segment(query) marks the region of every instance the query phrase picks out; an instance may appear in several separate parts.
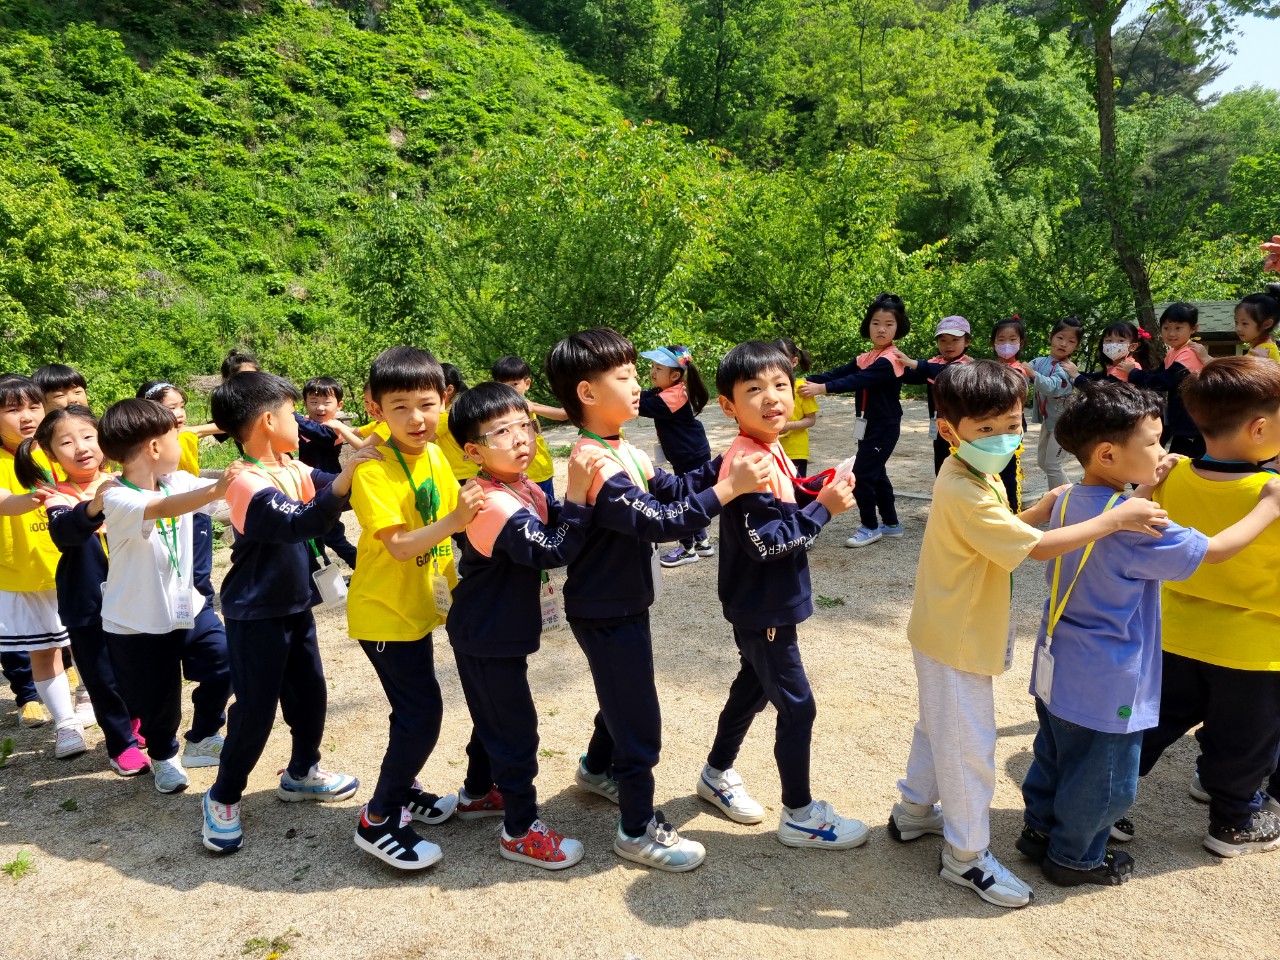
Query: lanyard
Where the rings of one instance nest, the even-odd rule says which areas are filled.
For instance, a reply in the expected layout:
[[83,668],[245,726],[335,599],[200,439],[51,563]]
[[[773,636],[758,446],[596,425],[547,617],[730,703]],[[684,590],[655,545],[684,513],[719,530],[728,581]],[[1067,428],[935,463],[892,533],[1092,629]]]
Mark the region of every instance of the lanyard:
[[783,476],[795,482],[800,479],[795,474],[793,470],[788,469],[787,462],[784,458],[780,457],[772,445],[767,445],[758,439],[740,431],[739,436],[744,438],[752,442],[768,452],[773,458]]
[[539,514],[532,494],[528,493],[530,482],[527,478],[522,478],[528,498],[524,496],[509,484],[504,481],[499,480],[483,470],[477,474],[482,478],[494,484],[504,488],[523,505],[536,515]]
[[434,523],[437,518],[438,502],[438,490],[434,477],[434,467],[428,452],[424,451],[427,458],[430,476],[430,485],[417,486],[411,472],[404,458],[393,440],[388,443],[400,464],[410,486],[414,493],[414,500],[415,506],[422,519],[424,526]]
[[1206,456],[1192,460],[1192,465],[1199,469],[1214,472],[1250,474],[1261,472],[1272,473],[1276,472],[1252,462],[1242,461],[1224,461],[1215,459],[1206,455]]
[[[281,462],[280,467],[289,477],[293,482],[295,490],[291,493],[282,482],[277,484],[277,476],[269,468],[256,458],[245,454],[242,459],[258,467],[273,486],[292,499],[302,502],[301,478],[293,472],[292,461]],[[313,558],[320,559],[320,549],[315,539],[310,539],[306,541]]]
[[[597,442],[623,469],[636,485],[649,492],[649,483],[643,469],[629,449],[624,447],[615,448],[601,437],[585,429],[579,429],[579,436],[584,436]],[[634,474],[620,455],[620,450],[625,451],[635,471]]]
[[[161,534],[161,541],[168,555],[172,572],[181,580],[180,565],[180,552],[178,535],[179,523],[179,518],[157,518],[155,522]],[[138,492],[153,492],[143,490],[120,475],[119,480],[125,486]],[[169,492],[162,481],[156,480],[163,497],[169,497]]]
[[[1045,643],[1046,649],[1051,645],[1053,633],[1064,612],[1073,589],[1096,543],[1095,540],[1086,545],[1076,570],[1060,601],[1057,600],[1063,556],[1055,557],[1053,578],[1049,602],[1049,613]],[[1059,527],[1065,526],[1065,515],[1071,489],[1062,494],[1059,515]],[[1102,512],[1110,510],[1122,494],[1116,491],[1109,499]]]

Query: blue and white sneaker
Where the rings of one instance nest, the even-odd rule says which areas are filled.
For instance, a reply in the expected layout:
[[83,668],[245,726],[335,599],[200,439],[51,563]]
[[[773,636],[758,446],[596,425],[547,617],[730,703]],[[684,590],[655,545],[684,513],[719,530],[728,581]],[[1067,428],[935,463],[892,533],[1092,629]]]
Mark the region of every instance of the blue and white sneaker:
[[210,791],[206,791],[202,799],[203,819],[201,833],[204,847],[212,852],[221,854],[234,852],[240,849],[242,844],[242,833],[240,819],[240,803],[229,804],[219,804],[212,800]]
[[889,525],[881,523],[878,528],[878,531],[883,538],[902,538],[904,535],[904,528],[902,524]]
[[859,820],[842,818],[834,810],[828,801],[812,803],[806,816],[801,817],[784,807],[778,830],[778,839],[786,846],[837,850],[853,848],[864,844],[868,837],[867,827]]
[[298,780],[290,776],[287,770],[282,770],[277,795],[281,799],[289,802],[304,801],[335,802],[344,800],[352,796],[360,785],[358,779],[352,776],[326,771],[316,765],[311,768],[306,777]]
[[705,764],[695,791],[699,796],[710,803],[735,822],[746,824],[758,824],[764,819],[765,809],[749,795],[738,772],[732,768],[722,771],[717,771]]
[[851,538],[846,539],[844,546],[852,548],[859,548],[868,546],[880,540],[884,535],[881,528],[871,529],[864,527],[860,527]]

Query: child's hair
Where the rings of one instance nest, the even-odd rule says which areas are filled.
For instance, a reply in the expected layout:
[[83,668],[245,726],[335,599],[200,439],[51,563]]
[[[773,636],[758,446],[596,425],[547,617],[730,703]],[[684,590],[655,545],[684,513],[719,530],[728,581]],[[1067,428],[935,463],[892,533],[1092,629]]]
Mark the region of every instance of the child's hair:
[[[1059,320],[1052,327],[1049,335],[1050,339],[1059,333],[1065,331],[1070,331],[1075,333],[1078,347],[1083,338],[1083,325],[1078,316],[1070,316]],[[1025,343],[1025,335],[1023,339]]]
[[910,322],[903,301],[898,295],[889,293],[881,293],[868,305],[859,329],[860,335],[865,338],[870,337],[870,324],[873,314],[880,311],[890,312],[894,315],[896,322],[895,341],[908,335],[910,331]]
[[183,390],[170,382],[159,380],[151,380],[143,383],[136,392],[136,398],[150,400],[163,404],[164,399],[168,392],[176,392],[181,398],[185,406],[187,396]]
[[1211,360],[1201,371],[1189,373],[1180,386],[1181,397],[1188,413],[1202,434],[1208,438],[1228,437],[1259,416],[1274,417],[1280,409],[1280,365],[1260,357],[1247,355]]
[[[1260,330],[1269,336],[1273,334],[1277,322],[1280,318],[1280,301],[1273,295],[1272,290],[1278,285],[1272,284],[1267,287],[1268,292],[1251,294],[1243,298],[1236,306],[1235,311],[1242,311],[1257,324]],[[1276,289],[1275,293],[1280,293],[1280,289]]]
[[544,370],[551,388],[575,426],[583,427],[584,411],[576,390],[580,382],[593,379],[614,369],[637,361],[637,353],[631,341],[611,328],[595,328],[572,334],[556,343],[544,361]]
[[804,373],[810,371],[812,364],[812,357],[808,351],[798,346],[793,339],[786,337],[781,337],[774,340],[771,345],[779,349],[791,359],[796,361],[795,368]]
[[1150,342],[1150,335],[1130,321],[1116,321],[1106,325],[1099,334],[1097,353],[1097,362],[1104,369],[1115,364],[1103,351],[1103,346],[1108,336],[1120,336],[1137,346],[1129,354],[1144,370],[1151,370],[1154,365]]
[[1185,323],[1194,328],[1198,326],[1199,318],[1198,308],[1192,304],[1184,302],[1173,302],[1162,313],[1159,319],[1159,324],[1172,323]]
[[44,393],[63,392],[76,388],[87,389],[87,384],[82,374],[73,367],[63,364],[48,364],[34,371],[31,378]]
[[460,395],[468,390],[467,386],[459,368],[450,363],[442,362],[441,367],[443,371],[446,393],[449,388],[453,388],[453,397],[454,401]]
[[491,377],[494,382],[507,383],[532,377],[532,370],[526,361],[516,355],[508,355],[500,358],[491,365]]
[[294,384],[282,377],[258,371],[247,371],[225,381],[213,391],[210,401],[211,416],[218,428],[242,444],[246,438],[247,430],[264,412],[278,410],[283,403],[295,403],[302,398]]
[[1022,351],[1025,347],[1027,342],[1025,326],[1019,316],[1015,314],[998,321],[993,325],[990,335],[990,344],[994,348],[996,337],[1001,330],[1008,329],[1014,330],[1018,334],[1020,345],[1019,350],[1013,359],[1019,359]]
[[42,465],[35,460],[34,455],[37,449],[43,450],[51,462],[54,456],[51,452],[53,434],[60,423],[69,418],[81,420],[98,430],[98,421],[90,409],[81,405],[72,405],[66,408],[55,409],[46,415],[32,436],[23,440],[15,454],[15,474],[19,483],[29,488],[50,483],[52,479]]
[[396,346],[383,351],[372,363],[368,381],[368,388],[373,401],[380,404],[384,395],[397,391],[434,390],[443,400],[446,384],[445,374],[439,361],[429,351],[409,346]]
[[228,352],[221,365],[221,376],[224,381],[237,374],[245,366],[260,367],[257,357],[250,352],[235,348]]
[[132,398],[118,401],[104,412],[99,423],[99,446],[108,458],[122,464],[126,464],[137,456],[144,444],[177,429],[177,419],[171,411],[156,401]]
[[449,430],[459,443],[478,442],[484,424],[507,414],[520,413],[529,414],[528,402],[514,388],[505,383],[493,382],[483,382],[461,394],[455,400],[449,415]]
[[984,359],[965,364],[948,364],[935,380],[933,387],[934,404],[939,418],[957,426],[962,419],[984,419],[997,416],[1024,405],[1027,393],[1026,379],[1008,365],[997,361]]
[[681,345],[664,345],[663,349],[678,358],[679,366],[672,368],[680,373],[688,395],[689,401],[695,416],[701,413],[709,399],[709,393],[696,367],[693,363],[689,347]]
[[44,399],[43,391],[32,378],[19,374],[5,373],[0,375],[0,406],[8,406],[17,402],[34,403],[43,403]]
[[331,377],[319,376],[307,380],[302,389],[301,397],[305,398],[314,395],[323,397],[331,396],[340,403],[343,399],[344,392],[340,383]]
[[732,401],[735,385],[759,377],[768,372],[777,371],[785,374],[789,380],[793,380],[793,370],[790,357],[774,344],[762,341],[747,341],[736,346],[726,353],[717,368],[716,385],[718,394]]
[[1087,381],[1067,398],[1055,428],[1054,437],[1062,448],[1086,464],[1098,445],[1105,442],[1121,445],[1132,436],[1142,422],[1149,418],[1163,418],[1165,409],[1164,401],[1154,392],[1111,380]]

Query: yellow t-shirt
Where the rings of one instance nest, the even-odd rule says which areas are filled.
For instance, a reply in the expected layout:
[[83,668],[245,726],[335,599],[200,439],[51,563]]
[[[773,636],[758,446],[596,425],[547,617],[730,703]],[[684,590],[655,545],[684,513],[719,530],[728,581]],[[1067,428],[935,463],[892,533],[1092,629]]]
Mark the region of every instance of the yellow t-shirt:
[[[779,438],[779,443],[790,459],[807,461],[809,457],[809,430],[805,429],[782,434]],[[795,383],[795,403],[791,422],[800,420],[807,416],[818,412],[818,403],[815,397],[802,397],[798,389],[806,382],[799,378]]]
[[1280,363],[1280,349],[1274,341],[1268,339],[1255,346],[1244,345],[1240,348],[1242,355],[1251,355],[1253,351],[1260,348],[1266,351],[1266,358]]
[[432,579],[443,575],[452,590],[457,581],[452,542],[449,538],[414,559],[402,562],[395,559],[376,535],[380,530],[403,525],[407,532],[427,526],[415,504],[415,486],[431,497],[436,520],[443,517],[456,508],[459,488],[439,447],[429,443],[424,453],[417,456],[402,455],[413,479],[412,485],[391,446],[379,446],[385,459],[361,462],[356,469],[351,488],[351,503],[363,530],[358,543],[357,568],[352,578],[347,602],[349,633],[354,639],[376,641],[411,641],[420,639],[445,621],[435,606]]
[[455,478],[460,482],[471,478],[477,475],[479,471],[479,465],[465,456],[462,448],[448,430],[448,411],[441,411],[439,419],[435,442],[445,457]]
[[548,447],[544,437],[539,432],[536,436],[536,448],[535,453],[526,471],[528,479],[535,483],[541,483],[554,477],[554,463]]
[[948,457],[935,480],[933,499],[920,553],[913,605],[908,625],[908,639],[915,649],[942,663],[964,672],[994,676],[1003,672],[1009,633],[1011,597],[1010,575],[1040,541],[1043,533],[1014,516],[1006,504],[1000,477],[977,477],[955,457]]
[[[1280,567],[1280,526],[1272,525],[1233,558],[1218,564],[1202,564],[1188,580],[1165,583],[1162,593],[1163,604],[1162,627],[1164,651],[1208,663],[1241,670],[1280,671],[1280,583],[1276,572]],[[1192,527],[1211,538],[1244,517],[1256,504],[1261,489],[1273,475],[1260,472],[1225,481],[1208,480],[1196,474],[1188,461],[1181,461],[1152,495],[1178,525]]]
[[178,468],[197,477],[200,477],[200,468],[198,447],[200,438],[194,433],[184,430],[179,432],[179,437],[181,452]]
[[380,437],[383,443],[390,441],[390,430],[385,421],[371,421],[359,427],[357,432],[361,437],[366,438],[375,433]]
[[[35,592],[55,589],[55,571],[61,554],[49,536],[47,511],[40,509],[16,516],[0,516],[0,589],[12,592]],[[17,481],[13,454],[0,447],[0,488],[12,494],[24,494],[29,491]],[[33,454],[37,463],[52,474],[49,462],[43,451],[38,450]]]

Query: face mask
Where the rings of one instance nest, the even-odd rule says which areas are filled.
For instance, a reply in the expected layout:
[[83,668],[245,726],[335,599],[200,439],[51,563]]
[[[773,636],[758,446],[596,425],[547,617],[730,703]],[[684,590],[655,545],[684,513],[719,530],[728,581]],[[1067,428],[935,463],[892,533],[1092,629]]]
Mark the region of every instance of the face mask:
[[1109,342],[1102,345],[1102,351],[1108,358],[1114,361],[1118,361],[1127,356],[1130,352],[1130,345],[1126,342]]
[[1000,343],[995,345],[995,351],[1000,358],[1007,359],[1011,359],[1016,356],[1020,349],[1020,345],[1015,343]]
[[959,444],[958,451],[959,457],[972,467],[980,472],[988,474],[999,474],[1008,464],[1022,442],[1022,434],[1002,434],[982,438],[972,442],[962,440]]

